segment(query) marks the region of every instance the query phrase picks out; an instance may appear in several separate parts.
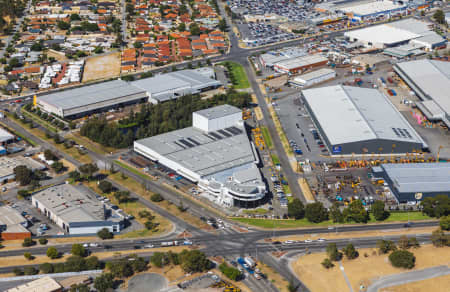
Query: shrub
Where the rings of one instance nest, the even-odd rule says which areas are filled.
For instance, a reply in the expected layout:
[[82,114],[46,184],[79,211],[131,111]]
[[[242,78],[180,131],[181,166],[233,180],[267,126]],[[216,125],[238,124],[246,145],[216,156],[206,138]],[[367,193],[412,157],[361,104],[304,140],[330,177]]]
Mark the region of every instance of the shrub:
[[22,244],[23,247],[28,247],[32,246],[36,244],[37,243],[30,238],[25,238]]
[[404,250],[397,250],[393,252],[389,255],[389,259],[391,263],[394,267],[404,268],[411,269],[414,267],[415,263],[415,258],[414,254],[408,251]]
[[34,275],[38,273],[38,270],[36,268],[27,266],[27,267],[24,268],[24,274],[27,275]]
[[111,183],[107,181],[104,180],[102,181],[98,184],[98,188],[104,193],[110,193],[113,189],[113,187]]
[[322,262],[321,264],[323,264],[321,265],[327,269],[331,269],[330,268],[334,267],[334,265],[332,261],[328,258],[325,258]]
[[27,260],[32,260],[34,258],[30,252],[26,252],[25,251],[24,256]]
[[39,266],[39,271],[43,274],[48,274],[53,273],[54,269],[53,270],[53,265],[49,263],[44,263]]
[[231,280],[235,281],[239,280],[242,276],[241,272],[237,269],[233,267],[228,266],[226,263],[222,263],[219,267],[220,271]]
[[164,198],[158,193],[156,193],[152,195],[150,199],[152,200],[150,201],[156,202],[160,202],[164,200]]
[[47,257],[49,257],[51,259],[55,259],[59,257],[59,253],[57,249],[56,248],[51,246],[51,247],[48,248],[46,253]]
[[41,245],[46,245],[48,242],[49,241],[45,238],[41,238],[40,237],[39,242]]
[[112,232],[111,232],[106,228],[105,228],[101,229],[101,230],[97,232],[97,236],[103,240],[108,239],[112,239],[114,236]]
[[14,267],[13,272],[16,276],[20,276],[23,275],[23,271],[19,268],[15,268]]

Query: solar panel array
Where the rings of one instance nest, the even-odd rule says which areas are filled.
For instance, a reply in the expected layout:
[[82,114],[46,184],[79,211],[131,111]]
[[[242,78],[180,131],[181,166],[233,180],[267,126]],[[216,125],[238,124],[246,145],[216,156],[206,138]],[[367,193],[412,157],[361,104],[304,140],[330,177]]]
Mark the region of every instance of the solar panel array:
[[413,138],[411,134],[409,133],[407,129],[396,128],[392,128],[393,132],[395,133],[397,137],[402,138],[408,138],[412,139]]
[[[203,133],[203,135],[211,140],[215,141],[223,139],[242,134],[243,132],[242,130],[236,127],[232,126],[224,129],[220,129],[214,132]],[[180,139],[174,142],[176,145],[184,149],[190,148],[202,145],[202,144],[194,139],[194,138],[189,137],[185,139]]]

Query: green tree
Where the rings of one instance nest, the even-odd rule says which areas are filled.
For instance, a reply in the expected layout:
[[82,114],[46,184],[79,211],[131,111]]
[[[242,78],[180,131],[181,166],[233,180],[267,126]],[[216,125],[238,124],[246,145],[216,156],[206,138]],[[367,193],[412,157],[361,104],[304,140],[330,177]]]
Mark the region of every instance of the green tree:
[[450,229],[450,215],[446,215],[448,216],[443,216],[440,218],[440,222],[439,223],[442,230],[449,231]]
[[81,174],[87,179],[89,180],[92,178],[93,174],[99,170],[96,164],[92,163],[88,163],[90,164],[85,164],[81,165],[78,169]]
[[13,171],[14,171],[15,178],[18,183],[22,186],[30,184],[32,179],[32,170],[27,167],[23,165],[18,165],[20,166],[15,167]]
[[445,195],[438,195],[434,197],[426,197],[426,198],[422,200],[421,204],[423,213],[431,217],[441,218],[439,217],[450,215],[450,200],[449,196]]
[[330,218],[334,223],[343,223],[344,221],[344,217],[341,211],[338,203],[334,203],[331,207],[329,212]]
[[307,204],[305,210],[305,216],[309,222],[318,223],[328,220],[328,212],[321,202],[314,202],[316,203]]
[[103,240],[110,239],[112,239],[114,236],[115,235],[106,228],[104,228],[102,229],[97,232],[97,236]]
[[116,277],[121,278],[125,278],[131,276],[134,272],[132,267],[128,260],[124,259],[114,261],[110,262],[109,261],[106,265],[107,269]]
[[86,251],[84,247],[80,244],[73,244],[71,248],[71,254],[75,256],[84,257],[86,255]]
[[24,275],[34,275],[38,273],[38,270],[36,268],[28,266],[27,265],[24,269]]
[[359,255],[358,251],[357,251],[352,243],[349,243],[343,250],[343,252],[349,260],[350,259],[354,259],[358,257]]
[[434,13],[433,18],[440,24],[445,24],[446,22],[445,18],[445,14],[444,14],[443,10],[440,9],[438,10]]
[[180,258],[181,266],[184,271],[188,273],[202,272],[211,268],[211,263],[204,253],[198,250],[194,250],[188,251],[189,250],[184,250],[179,254]]
[[165,265],[169,262],[167,257],[164,253],[160,252],[155,252],[150,258],[150,260],[151,264],[159,268],[163,267]]
[[434,231],[433,231],[431,236],[431,240],[434,246],[439,247],[450,246],[450,235],[446,235],[442,230],[438,229]]
[[34,259],[34,258],[30,252],[26,252],[25,251],[24,256],[27,260],[31,260]]
[[397,248],[394,242],[392,241],[383,240],[379,240],[377,243],[377,248],[379,249],[379,253],[381,254],[385,254],[390,252],[396,250]]
[[86,263],[85,259],[81,256],[75,255],[71,255],[73,256],[68,257],[65,263],[64,264],[64,271],[67,272],[77,272],[81,271],[86,270]]
[[44,263],[39,266],[39,271],[43,274],[48,274],[53,273],[53,265],[49,263]]
[[59,253],[57,249],[54,247],[52,246],[48,248],[46,253],[47,257],[49,257],[51,259],[55,259],[59,257]]
[[298,198],[294,198],[291,202],[288,203],[288,216],[297,219],[301,219],[304,217],[305,213],[305,209],[303,203]]
[[119,203],[123,203],[131,201],[132,197],[131,199],[130,192],[128,191],[116,191],[114,194],[114,196],[117,200]]
[[152,194],[151,198],[150,196],[151,201],[156,202],[160,202],[164,200],[164,199],[159,193],[156,193]]
[[69,178],[73,179],[75,181],[79,181],[81,177],[80,172],[79,172],[75,170],[70,172],[69,173]]
[[330,268],[334,267],[334,265],[332,261],[328,258],[325,258],[322,262],[321,264],[323,264],[321,265],[327,269],[331,269]]
[[90,291],[89,287],[85,284],[76,284],[72,285],[68,291],[71,292],[90,292]]
[[351,202],[348,208],[344,209],[343,215],[345,220],[348,221],[353,221],[359,223],[366,223],[369,219],[369,215],[367,211],[365,209],[363,205],[361,200],[353,200],[355,201]]
[[113,190],[113,186],[109,181],[103,180],[98,184],[98,188],[104,193],[109,193]]
[[77,14],[71,14],[70,19],[70,21],[77,21],[81,20],[80,16]]
[[178,26],[178,28],[177,26],[178,31],[183,32],[186,30],[186,26],[185,23],[181,22]]
[[45,238],[41,238],[40,237],[39,242],[41,245],[46,245],[48,242],[49,241]]
[[46,149],[44,152],[44,156],[46,160],[51,160],[55,161],[59,159],[58,158],[50,149]]
[[139,49],[143,47],[143,44],[140,42],[134,42],[133,44],[134,48],[135,48]]
[[225,263],[223,263],[219,265],[219,269],[225,276],[231,280],[236,281],[240,280],[242,276],[241,272],[237,269],[233,267],[229,266]]
[[389,214],[389,212],[385,210],[385,203],[382,201],[378,200],[374,202],[374,203],[372,206],[372,210],[374,218],[378,221],[382,221],[388,218]]
[[405,250],[397,250],[392,252],[389,256],[389,260],[394,267],[404,268],[411,269],[415,266],[415,261],[416,259],[413,253],[410,252]]
[[25,238],[22,244],[23,247],[28,247],[32,246],[36,244],[37,243],[30,238]]
[[99,276],[95,278],[94,283],[94,288],[98,290],[100,292],[105,292],[109,289],[112,289],[114,286],[114,276],[110,273],[104,273]]
[[197,23],[194,22],[189,25],[189,28],[191,35],[196,36],[200,35],[201,31]]
[[337,248],[336,243],[329,243],[327,246],[326,251],[328,256],[330,260],[335,261],[339,261],[342,257],[342,253],[339,252]]
[[70,23],[62,21],[58,21],[57,23],[57,27],[61,30],[69,30],[71,26]]
[[133,259],[131,262],[131,266],[134,272],[136,273],[141,272],[146,270],[148,265],[147,261],[142,257],[136,256],[138,255],[132,255],[134,256],[130,256],[129,259]]
[[85,259],[86,267],[87,270],[91,270],[100,269],[102,265],[102,264],[96,256],[90,256]]
[[57,161],[55,162],[51,165],[51,167],[56,173],[59,173],[63,171],[65,167],[63,163],[59,161]]
[[228,27],[228,26],[225,19],[224,18],[220,20],[218,24],[218,28],[223,32],[227,31]]

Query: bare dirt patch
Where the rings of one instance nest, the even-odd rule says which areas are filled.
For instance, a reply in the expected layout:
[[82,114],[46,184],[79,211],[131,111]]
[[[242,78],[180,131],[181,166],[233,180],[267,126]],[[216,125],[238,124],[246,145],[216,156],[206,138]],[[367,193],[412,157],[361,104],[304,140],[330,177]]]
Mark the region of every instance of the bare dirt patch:
[[120,72],[120,53],[117,52],[106,55],[98,56],[87,59],[84,69],[83,78],[82,82],[85,82],[93,80],[111,78],[119,76]]

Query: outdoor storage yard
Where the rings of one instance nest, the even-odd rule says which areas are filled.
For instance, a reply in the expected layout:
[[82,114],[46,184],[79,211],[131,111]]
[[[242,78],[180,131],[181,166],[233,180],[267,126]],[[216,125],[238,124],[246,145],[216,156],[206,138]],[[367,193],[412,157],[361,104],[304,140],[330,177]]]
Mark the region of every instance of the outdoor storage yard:
[[98,79],[104,79],[111,78],[119,76],[120,72],[120,53],[111,53],[111,54],[93,57],[86,60],[86,64],[84,70],[83,78],[82,82],[85,82]]
[[[340,268],[339,263],[335,262],[335,266],[327,270],[320,263],[328,256],[324,253],[316,253],[302,256],[293,262],[291,266],[294,272],[305,285],[312,291],[350,291],[343,274],[347,276],[352,287],[353,291],[366,291],[366,288],[377,279],[384,276],[419,270],[436,266],[447,265],[450,263],[450,248],[437,248],[431,245],[424,245],[419,248],[411,250],[414,254],[416,258],[416,264],[414,269],[410,270],[395,268],[389,263],[388,254],[378,255],[376,248],[358,249],[359,257],[353,260],[349,260],[344,257],[342,261],[343,270]],[[435,289],[431,289],[425,284],[429,281],[421,281],[415,283],[414,287],[417,290],[384,290],[387,291],[448,291],[448,283],[440,282],[444,285],[436,285]],[[359,288],[364,285],[364,289]],[[435,256],[438,252],[439,256]]]

